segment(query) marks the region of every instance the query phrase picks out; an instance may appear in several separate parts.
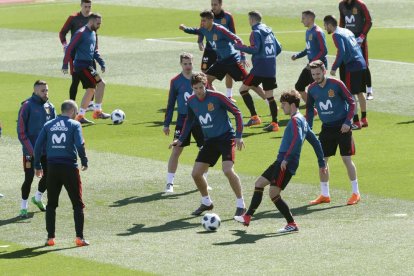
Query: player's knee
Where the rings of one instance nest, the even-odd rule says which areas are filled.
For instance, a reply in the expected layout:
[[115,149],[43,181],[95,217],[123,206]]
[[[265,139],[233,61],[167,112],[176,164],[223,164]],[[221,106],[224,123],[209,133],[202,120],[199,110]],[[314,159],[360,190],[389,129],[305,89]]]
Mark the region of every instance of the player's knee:
[[222,170],[225,176],[228,177],[234,176],[235,173],[233,168],[232,167],[230,168],[223,168]]
[[194,180],[195,180],[199,179],[203,177],[203,174],[204,172],[197,170],[193,170],[191,175]]

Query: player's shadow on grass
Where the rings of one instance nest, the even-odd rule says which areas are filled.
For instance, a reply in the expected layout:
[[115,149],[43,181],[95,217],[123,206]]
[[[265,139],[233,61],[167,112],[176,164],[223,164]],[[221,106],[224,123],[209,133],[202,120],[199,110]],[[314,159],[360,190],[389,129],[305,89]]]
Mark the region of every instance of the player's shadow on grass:
[[146,122],[133,123],[130,125],[143,125],[148,124],[147,128],[148,127],[160,127],[164,125],[164,122],[162,121],[148,121]]
[[[20,218],[20,216],[13,217],[5,220],[0,220],[0,227],[6,225],[13,223],[30,223],[31,221],[30,219],[34,217],[34,212],[28,212],[28,218]],[[41,213],[43,212],[38,212]]]
[[178,199],[179,197],[188,195],[199,191],[196,189],[193,190],[181,193],[177,193],[167,194],[160,192],[153,194],[141,197],[135,197],[137,196],[129,197],[116,201],[111,205],[108,206],[110,207],[120,207],[125,206],[130,204],[143,203],[151,202],[159,200],[167,200]]
[[[310,214],[314,212],[326,211],[329,210],[349,206],[345,204],[343,205],[336,205],[332,206],[320,205],[305,205],[303,206],[290,209],[293,216],[302,216]],[[256,219],[269,218],[284,218],[282,214],[278,211],[275,209],[273,210],[263,211],[255,214],[253,217],[256,221]],[[327,207],[322,207],[322,206],[326,206]]]
[[253,244],[257,241],[262,239],[280,236],[280,234],[276,233],[256,234],[249,234],[244,230],[230,230],[234,232],[233,235],[239,237],[237,240],[225,242],[215,243],[212,244],[214,245],[218,245],[222,246],[240,244]]
[[414,120],[410,121],[400,122],[396,123],[399,125],[404,124],[413,124],[414,122]]
[[145,224],[133,224],[134,226],[126,230],[126,232],[117,234],[119,236],[127,236],[134,235],[140,233],[155,233],[175,231],[180,231],[186,229],[190,229],[195,228],[200,226],[200,222],[194,223],[188,222],[187,220],[196,218],[193,216],[189,217],[176,220],[166,222],[165,224],[156,226],[146,227],[145,228]]
[[56,249],[56,248],[46,250],[42,250],[38,251],[37,250],[45,247],[43,244],[42,246],[38,246],[34,247],[26,248],[19,250],[11,252],[0,252],[0,259],[20,259],[37,257],[38,256],[52,252],[55,252],[73,248],[77,248],[75,246],[71,247],[64,248],[60,248]]

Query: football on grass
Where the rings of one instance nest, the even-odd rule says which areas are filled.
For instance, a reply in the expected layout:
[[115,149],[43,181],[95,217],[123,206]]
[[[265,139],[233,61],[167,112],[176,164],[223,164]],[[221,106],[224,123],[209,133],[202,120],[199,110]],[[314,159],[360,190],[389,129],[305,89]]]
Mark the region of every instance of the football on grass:
[[221,222],[220,218],[217,214],[213,213],[207,213],[203,216],[202,221],[202,225],[206,231],[216,231],[220,226]]
[[111,119],[113,123],[113,124],[118,125],[118,124],[122,124],[126,117],[125,113],[121,110],[119,109],[115,109],[111,114]]

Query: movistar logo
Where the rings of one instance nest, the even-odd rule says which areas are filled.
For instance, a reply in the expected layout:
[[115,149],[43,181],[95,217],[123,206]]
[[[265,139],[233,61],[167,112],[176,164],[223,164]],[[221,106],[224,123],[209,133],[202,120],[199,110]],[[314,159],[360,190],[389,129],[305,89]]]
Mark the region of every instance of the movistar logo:
[[68,129],[65,125],[64,121],[62,120],[61,120],[55,124],[51,127],[50,131],[68,131]]
[[208,112],[205,116],[204,118],[202,115],[199,115],[199,118],[200,124],[205,125],[212,121],[211,115]]
[[185,92],[184,95],[184,99],[186,103],[188,100],[188,98],[193,94],[188,93],[190,92]]
[[332,102],[330,102],[332,101],[328,99],[326,102],[326,103],[321,102],[320,101],[319,106],[321,110],[325,110],[325,111],[332,108],[333,106]]
[[59,137],[57,134],[53,134],[52,137],[52,143],[55,144],[61,144],[62,142],[65,143],[66,141],[66,135],[65,133],[61,133],[61,134]]
[[355,23],[355,16],[353,15],[349,16],[345,16],[345,23],[347,24],[351,24]]

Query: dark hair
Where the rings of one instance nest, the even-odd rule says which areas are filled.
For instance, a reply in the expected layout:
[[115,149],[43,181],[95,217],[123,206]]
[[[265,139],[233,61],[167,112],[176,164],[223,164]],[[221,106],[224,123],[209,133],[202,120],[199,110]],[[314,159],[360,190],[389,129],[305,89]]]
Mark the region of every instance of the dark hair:
[[93,0],[81,0],[81,4],[86,3],[90,3],[91,5],[92,1]]
[[251,18],[258,22],[261,22],[262,18],[262,16],[260,12],[256,11],[250,11],[248,14],[250,18]]
[[218,0],[219,4],[222,4],[222,0]]
[[34,84],[34,87],[42,85],[47,85],[47,82],[42,80],[36,80]]
[[323,70],[325,70],[325,66],[323,62],[321,60],[318,60],[311,62],[309,65],[311,69],[315,69],[320,68]]
[[332,15],[328,15],[324,17],[324,23],[326,24],[330,24],[335,27],[337,27],[338,23],[336,18]]
[[302,14],[304,14],[304,15],[312,17],[314,20],[316,16],[314,12],[310,10],[305,10],[307,11],[303,11]]
[[206,74],[205,74],[201,72],[197,73],[194,73],[191,78],[191,84],[192,86],[201,82],[202,83],[204,84],[202,85],[206,85],[207,83],[207,78]]
[[71,100],[66,100],[62,103],[61,108],[61,112],[64,113],[65,113],[73,109],[75,109],[76,112],[78,108],[78,107],[75,101]]
[[98,13],[91,13],[89,16],[89,20],[95,19],[99,19],[97,18],[101,19],[103,17]]
[[200,15],[201,18],[214,19],[214,13],[210,10],[205,10],[201,12]]
[[280,102],[286,102],[290,104],[294,103],[297,108],[299,107],[300,101],[301,96],[300,96],[299,92],[295,90],[291,90],[290,92],[286,92],[282,93],[281,97],[280,98]]
[[192,60],[193,59],[193,55],[191,53],[183,52],[184,53],[180,54],[180,64],[183,60],[184,59],[188,59]]

